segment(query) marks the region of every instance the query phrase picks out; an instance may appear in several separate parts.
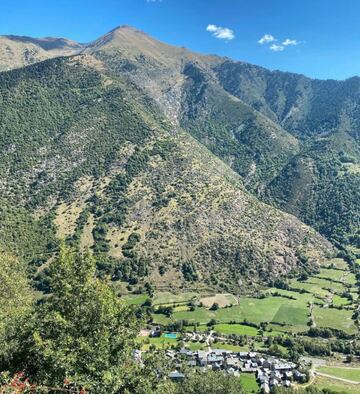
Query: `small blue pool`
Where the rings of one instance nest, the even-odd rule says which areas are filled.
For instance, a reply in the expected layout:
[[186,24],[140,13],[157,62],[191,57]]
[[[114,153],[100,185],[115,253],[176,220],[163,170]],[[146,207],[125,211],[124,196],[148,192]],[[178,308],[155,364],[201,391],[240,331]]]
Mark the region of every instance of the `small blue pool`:
[[177,334],[175,333],[166,333],[165,332],[164,337],[169,338],[175,339],[177,338]]

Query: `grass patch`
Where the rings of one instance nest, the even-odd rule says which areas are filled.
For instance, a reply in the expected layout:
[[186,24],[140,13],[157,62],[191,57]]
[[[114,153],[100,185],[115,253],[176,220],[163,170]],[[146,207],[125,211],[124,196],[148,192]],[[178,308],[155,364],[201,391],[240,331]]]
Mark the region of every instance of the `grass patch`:
[[258,335],[258,331],[256,328],[244,325],[238,324],[218,324],[216,325],[215,325],[214,329],[217,333],[227,335],[233,334],[240,335],[256,336]]
[[154,324],[163,325],[168,325],[173,321],[170,318],[162,314],[152,314],[153,322]]
[[[302,289],[308,292],[309,292],[315,296],[323,298],[327,297],[330,294],[328,290],[322,289],[323,285],[324,284],[320,285],[319,282],[314,281],[319,278],[310,278],[309,280],[302,282],[298,281],[295,279],[290,282],[290,286],[293,288],[298,289]],[[330,287],[328,282],[328,285],[325,287]]]
[[316,285],[321,289],[327,289],[329,288],[334,291],[338,291],[341,292],[345,290],[345,288],[343,284],[326,279],[314,277],[315,278],[311,278],[311,283],[315,284]]
[[352,311],[344,310],[340,310],[333,308],[324,308],[314,307],[314,316],[317,327],[327,327],[341,330],[349,334],[353,334],[358,332],[357,328],[351,318],[352,314]]
[[145,301],[149,299],[148,295],[144,294],[140,294],[136,295],[134,294],[130,294],[132,295],[126,295],[122,297],[127,304],[132,305],[142,305]]
[[288,325],[301,326],[305,331],[307,327],[308,317],[308,311],[306,307],[298,307],[287,305],[281,305],[278,311],[274,317],[273,321],[277,323],[284,323]]
[[210,346],[214,349],[221,349],[228,350],[236,352],[249,351],[248,347],[241,346],[229,344],[222,343],[218,342],[219,343],[214,343]]
[[352,303],[346,298],[340,296],[336,294],[335,294],[332,299],[332,301],[333,305],[338,306],[348,305]]
[[240,380],[245,393],[258,393],[259,391],[259,387],[256,381],[256,378],[254,374],[250,374],[242,373],[240,377]]
[[316,277],[327,278],[334,280],[341,281],[341,280],[347,273],[347,272],[343,270],[327,268],[322,268],[324,269],[321,269],[319,274],[316,275]]
[[178,340],[175,338],[167,338],[163,335],[160,337],[155,338],[143,337],[138,337],[136,340],[137,343],[141,344],[141,349],[143,350],[147,350],[149,349],[151,345],[153,345],[158,349],[166,349],[171,347],[176,346]]
[[175,307],[174,310],[176,312],[188,311],[189,309],[190,308],[186,305],[179,305]]
[[[224,324],[232,322],[236,322],[239,327],[244,320],[257,324],[265,321],[270,322],[274,321],[280,323],[286,322],[287,325],[291,325],[292,331],[297,332],[306,329],[307,317],[307,303],[302,300],[291,300],[281,297],[270,297],[261,299],[253,298],[241,298],[238,306],[225,308],[221,308],[215,311],[211,311],[205,308],[197,308],[193,311],[177,311],[173,313],[173,320],[186,320],[190,325],[196,322],[203,325],[207,324],[211,319],[215,319],[220,324]],[[246,330],[244,327],[240,330]]]
[[204,332],[208,330],[210,328],[206,325],[204,325],[196,326],[196,329],[194,325],[188,325],[190,326],[185,326],[185,331],[190,332]]
[[220,307],[224,307],[230,305],[235,305],[239,304],[237,299],[234,295],[230,294],[214,294],[216,295],[201,298],[199,301],[206,307],[210,307],[215,303],[217,303]]
[[334,267],[343,270],[348,270],[348,265],[346,262],[346,261],[341,258],[335,258],[331,259],[328,259],[322,262],[328,267],[332,266]]
[[359,392],[359,385],[349,384],[344,382],[329,378],[320,376],[317,376],[313,385],[319,389],[323,389],[332,390],[338,393],[354,394],[358,394]]
[[159,292],[154,295],[153,302],[154,305],[171,304],[179,304],[189,302],[197,298],[198,297],[198,293],[192,292],[187,292],[179,294],[173,294],[169,292]]
[[203,343],[197,342],[187,342],[185,346],[187,348],[191,350],[192,351],[204,350],[207,349],[207,345]]
[[338,367],[322,366],[317,368],[318,371],[327,374],[341,378],[351,380],[355,382],[360,382],[360,368],[350,368]]

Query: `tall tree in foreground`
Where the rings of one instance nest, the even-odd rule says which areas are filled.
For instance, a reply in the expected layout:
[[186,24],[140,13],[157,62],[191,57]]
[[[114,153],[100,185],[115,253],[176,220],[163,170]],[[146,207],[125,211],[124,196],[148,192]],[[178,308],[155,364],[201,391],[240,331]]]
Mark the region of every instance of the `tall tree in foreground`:
[[31,313],[33,296],[29,286],[28,286],[24,264],[19,260],[14,257],[3,254],[0,257],[0,370],[6,367],[9,363],[13,356],[14,350],[18,348],[19,342],[19,338],[18,334],[20,330],[29,318]]
[[65,382],[95,393],[111,393],[126,392],[127,382],[137,368],[132,359],[132,351],[135,347],[134,341],[141,323],[135,316],[133,310],[122,302],[108,285],[95,277],[95,260],[88,254],[84,256],[69,249],[63,247],[57,260],[51,263],[50,276],[51,295],[36,307],[31,330],[23,346],[23,370],[35,383],[46,386],[62,387]]

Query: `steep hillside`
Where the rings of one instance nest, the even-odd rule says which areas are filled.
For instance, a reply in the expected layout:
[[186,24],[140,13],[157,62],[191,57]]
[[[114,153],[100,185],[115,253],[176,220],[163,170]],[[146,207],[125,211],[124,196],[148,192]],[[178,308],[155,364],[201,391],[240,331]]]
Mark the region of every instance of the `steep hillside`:
[[[259,67],[214,56],[202,56],[182,48],[171,47],[155,40],[144,33],[129,27],[123,27],[114,30],[97,41],[86,50],[102,61],[109,72],[123,77],[135,84],[155,100],[169,120],[187,130],[203,144],[240,174],[246,187],[259,197],[294,214],[329,237],[346,244],[360,226],[358,192],[360,184],[360,176],[356,168],[360,165],[359,146],[359,77],[344,81],[324,81],[312,80],[300,75],[267,70]],[[302,167],[296,164],[307,160],[309,154],[317,171],[307,172],[310,177],[305,183],[297,176]],[[348,176],[337,179],[336,160],[344,162],[348,157],[353,166]],[[331,148],[327,149],[327,142],[318,143],[325,138],[331,138]],[[345,209],[337,209],[340,200]]]
[[[40,266],[37,278],[39,288],[46,289],[46,267],[41,267],[43,260],[57,248],[52,242],[56,230],[57,236],[81,247],[90,246],[97,259],[99,274],[130,282],[149,281],[168,287],[176,277],[178,285],[196,280],[215,286],[229,287],[241,292],[250,282],[261,283],[298,269],[313,270],[320,256],[331,250],[331,246],[320,236],[295,218],[262,203],[246,192],[239,176],[185,131],[176,130],[159,111],[158,104],[124,76],[106,67],[106,63],[88,54],[74,57],[48,60],[28,67],[0,74],[1,116],[0,148],[4,155],[0,166],[1,188],[5,207],[16,204],[32,214],[33,226],[39,226],[39,231],[33,234],[40,240],[44,231],[49,235],[42,254],[34,250],[33,265]],[[28,259],[25,245],[16,251]]]
[[283,209],[294,214],[317,229],[328,238],[344,244],[351,244],[354,237],[360,227],[360,212],[359,208],[360,196],[360,149],[346,132],[339,132],[328,137],[317,138],[288,164],[282,171],[269,185],[266,191],[266,198]]
[[214,69],[220,83],[227,91],[263,113],[280,124],[288,131],[301,138],[306,138],[313,135],[326,135],[341,130],[349,132],[354,138],[359,139],[359,113],[360,77],[351,78],[344,81],[326,80],[313,80],[302,75],[277,71],[272,71],[246,63],[225,60],[215,65]]
[[223,89],[219,84],[213,68],[224,60],[215,56],[203,56],[181,48],[174,47],[164,44],[133,28],[125,26],[114,30],[89,46],[85,51],[92,54],[103,63],[110,73],[121,76],[135,84],[156,101],[163,112],[174,125],[185,129],[238,172],[243,178],[246,184],[254,191],[260,190],[271,181],[298,151],[298,141],[281,127]]
[[[19,63],[11,54],[17,51],[4,52],[0,64],[3,68],[7,65],[19,66],[47,58],[80,52],[92,56],[93,67],[113,78],[121,78],[139,89],[147,96],[155,101],[166,117],[175,127],[182,127],[240,174],[247,188],[259,197],[296,215],[329,237],[346,243],[359,226],[358,191],[360,184],[359,173],[356,169],[360,165],[359,146],[359,78],[353,78],[346,81],[326,81],[312,80],[300,75],[267,70],[263,68],[214,56],[203,56],[182,48],[174,47],[160,42],[140,31],[128,26],[122,26],[88,44],[79,44],[63,39],[37,39],[9,36],[2,39],[8,45],[19,46],[23,52],[25,47],[36,46],[38,55]],[[305,185],[299,177],[303,164],[309,153],[316,168],[328,168],[320,177],[320,170],[312,171]],[[341,182],[335,182],[333,167],[338,159],[343,162],[349,159],[352,164],[349,176],[341,177]],[[341,220],[334,220],[339,211],[333,212],[339,200],[344,202],[350,214],[342,215]],[[325,149],[326,143],[319,144],[319,139],[331,138],[331,149]],[[332,192],[322,185],[336,184],[336,191]],[[343,136],[345,143],[331,135]]]
[[215,67],[220,84],[230,93],[241,99],[275,121],[299,139],[300,151],[283,169],[280,175],[271,181],[267,191],[261,194],[264,199],[294,214],[327,236],[345,244],[352,240],[360,227],[360,171],[360,78],[356,77],[343,81],[328,81],[312,80],[301,75],[271,71],[244,63],[227,60]]
[[62,56],[67,56],[79,52],[83,47],[82,45],[70,40],[62,38],[54,38],[50,37],[37,39],[23,36],[0,36],[0,71],[15,69],[45,60],[51,58]]

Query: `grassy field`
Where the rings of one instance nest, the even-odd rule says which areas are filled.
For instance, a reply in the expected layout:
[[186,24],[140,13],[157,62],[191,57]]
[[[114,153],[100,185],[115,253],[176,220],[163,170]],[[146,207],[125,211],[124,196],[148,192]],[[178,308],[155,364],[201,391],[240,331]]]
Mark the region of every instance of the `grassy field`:
[[280,306],[279,310],[277,312],[272,321],[278,323],[284,323],[290,325],[298,326],[301,328],[306,329],[308,318],[308,312],[307,308],[294,306],[284,304]]
[[233,334],[240,335],[257,336],[258,334],[258,329],[249,326],[237,324],[219,324],[215,325],[214,329],[217,333],[226,335]]
[[153,319],[153,323],[156,325],[168,325],[173,321],[170,318],[162,314],[154,314],[152,315]]
[[241,346],[229,344],[222,343],[218,342],[219,343],[214,343],[210,346],[214,349],[221,349],[235,351],[233,352],[249,351],[249,348],[245,346]]
[[[265,335],[277,335],[281,332],[290,332],[297,333],[307,331],[309,318],[310,305],[315,304],[313,314],[317,326],[339,329],[351,334],[358,331],[351,318],[352,310],[339,310],[332,308],[320,308],[319,305],[333,302],[334,306],[351,305],[348,300],[335,293],[341,294],[346,288],[344,284],[353,284],[355,277],[349,270],[347,265],[342,259],[333,259],[326,262],[316,276],[311,277],[304,282],[293,278],[290,282],[290,287],[306,291],[302,292],[272,288],[267,289],[265,298],[242,297],[238,298],[228,294],[218,294],[206,296],[202,296],[198,293],[189,291],[181,294],[174,294],[167,292],[156,293],[153,300],[154,305],[166,305],[175,306],[171,319],[159,314],[153,314],[154,323],[164,325],[176,321],[185,320],[190,326],[196,323],[201,325],[198,330],[205,330],[208,322],[213,319],[217,321],[216,330],[221,334],[234,334],[255,336],[257,330],[240,324],[245,321],[259,325],[263,322],[268,322],[275,333],[265,333]],[[186,304],[191,301],[202,302],[204,306],[195,307],[194,311],[190,311]],[[208,308],[215,302],[221,307],[215,311]]]
[[198,293],[192,292],[186,292],[179,294],[173,294],[169,292],[159,292],[154,295],[153,302],[154,305],[160,305],[164,304],[166,305],[186,303],[191,301],[198,298]]
[[[341,378],[347,379],[356,382],[360,382],[360,368],[351,368],[337,367],[324,366],[316,368],[318,371],[327,374]],[[359,387],[359,392],[360,390],[360,385]]]
[[203,343],[195,342],[187,342],[184,346],[192,351],[204,350],[207,349],[207,345]]
[[341,330],[347,333],[352,334],[358,332],[357,328],[351,318],[352,314],[352,311],[344,310],[340,310],[333,308],[324,308],[314,307],[314,311],[313,311],[315,322],[318,327],[327,327]]
[[332,299],[332,301],[333,305],[338,306],[348,305],[352,303],[348,300],[348,299],[335,294]]
[[177,344],[177,339],[173,338],[167,338],[163,335],[160,337],[156,338],[142,337],[138,337],[137,340],[138,343],[141,344],[141,349],[144,350],[148,350],[152,344],[153,345],[159,349],[164,349],[168,348]]
[[280,289],[275,288],[272,288],[268,289],[268,292],[272,294],[277,293],[286,297],[291,297],[295,299],[304,304],[308,302],[313,302],[314,298],[313,294],[305,293],[301,293],[293,291]]
[[315,278],[311,278],[311,282],[321,288],[326,289],[330,289],[333,291],[337,291],[341,292],[347,289],[345,287],[342,283],[336,281],[332,281],[324,278],[314,277]]
[[319,274],[316,275],[316,277],[327,278],[331,280],[336,280],[341,281],[341,280],[347,273],[348,272],[344,270],[334,269],[329,269],[331,268],[326,269],[322,268],[324,269],[321,269]]
[[348,270],[348,264],[341,258],[335,258],[331,259],[323,260],[322,265],[328,267],[334,266],[336,268],[343,270]]
[[199,300],[205,307],[210,307],[215,303],[217,303],[220,307],[224,307],[230,305],[236,305],[238,304],[238,300],[234,295],[230,294],[215,294],[215,295],[204,297]]
[[273,321],[279,323],[285,322],[289,325],[298,326],[299,329],[305,329],[308,318],[307,316],[308,310],[306,302],[297,300],[291,300],[281,297],[270,297],[261,299],[253,298],[244,298],[240,299],[239,305],[231,307],[219,309],[215,311],[211,311],[205,308],[197,308],[193,311],[182,311],[174,312],[173,317],[176,320],[187,320],[190,324],[197,322],[201,324],[206,324],[212,319],[216,320],[220,323],[228,323],[232,321],[240,323],[246,320],[253,323],[258,324],[265,321],[269,322]]
[[148,299],[149,299],[148,295],[144,294],[134,295],[136,294],[129,294],[131,295],[126,295],[122,297],[128,305],[141,305]]
[[344,382],[329,378],[320,376],[317,376],[314,383],[314,386],[320,389],[323,389],[332,390],[339,393],[354,394],[359,394],[360,385],[350,384]]
[[[308,292],[309,292],[315,296],[323,298],[329,296],[330,292],[327,290],[323,289],[323,283],[321,284],[319,283],[319,279],[317,278],[311,278],[306,281],[302,282],[301,282],[295,279],[292,280],[290,284],[291,287],[297,289],[303,289]],[[330,282],[329,284],[328,282],[326,287],[330,287]]]
[[254,374],[247,374],[243,373],[242,375],[241,373],[240,380],[242,385],[246,393],[258,393],[259,391],[259,387],[256,381],[256,378]]

